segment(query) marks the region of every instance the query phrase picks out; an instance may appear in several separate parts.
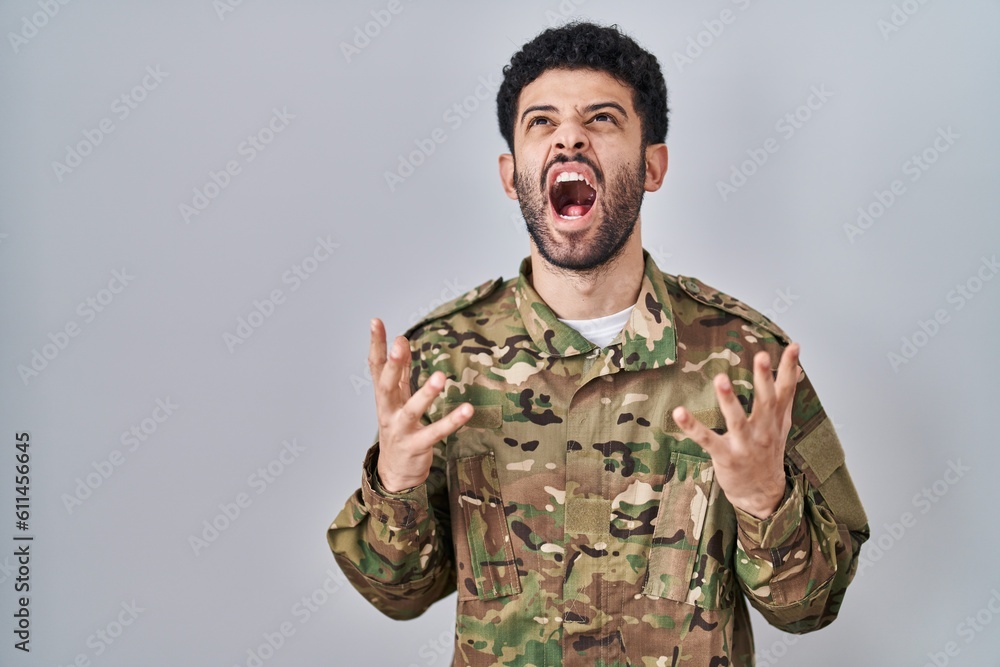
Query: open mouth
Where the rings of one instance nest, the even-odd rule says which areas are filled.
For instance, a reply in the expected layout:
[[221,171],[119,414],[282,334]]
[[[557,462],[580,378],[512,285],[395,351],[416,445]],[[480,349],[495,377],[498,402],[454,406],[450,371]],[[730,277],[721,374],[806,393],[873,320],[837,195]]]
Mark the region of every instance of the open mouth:
[[593,185],[584,174],[571,171],[563,171],[557,175],[550,188],[549,198],[556,213],[562,218],[568,220],[573,220],[581,218],[589,212],[595,203],[597,192]]

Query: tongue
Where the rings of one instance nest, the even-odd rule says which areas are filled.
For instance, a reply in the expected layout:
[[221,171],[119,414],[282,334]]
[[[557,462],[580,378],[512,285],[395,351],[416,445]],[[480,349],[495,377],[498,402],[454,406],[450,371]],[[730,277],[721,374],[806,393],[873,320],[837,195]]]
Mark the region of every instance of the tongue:
[[561,216],[570,217],[581,216],[585,215],[592,206],[586,205],[571,204],[564,207],[560,212]]

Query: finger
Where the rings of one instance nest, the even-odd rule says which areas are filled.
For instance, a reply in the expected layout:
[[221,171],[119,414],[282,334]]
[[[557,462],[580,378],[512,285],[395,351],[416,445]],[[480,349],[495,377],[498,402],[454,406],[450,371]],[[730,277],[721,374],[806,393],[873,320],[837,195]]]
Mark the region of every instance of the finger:
[[691,415],[685,407],[678,407],[673,410],[672,415],[675,421],[688,438],[692,439],[711,455],[724,451],[724,440],[717,434]]
[[404,348],[408,349],[408,345],[403,344],[404,338],[397,336],[393,341],[388,353],[388,357],[378,379],[378,390],[382,393],[383,407],[391,411],[398,410],[404,402],[400,392],[399,381],[401,368],[404,364],[404,356],[408,361],[409,355],[404,352]]
[[791,343],[784,349],[779,365],[775,384],[776,400],[783,411],[787,404],[791,404],[798,380],[799,370],[798,364],[799,348],[798,343]]
[[373,384],[377,409],[381,410],[382,400],[382,393],[379,386],[379,380],[386,362],[386,346],[384,325],[379,318],[373,318],[370,322],[370,345],[368,359],[369,369]]
[[406,401],[401,411],[408,425],[413,426],[417,424],[423,415],[430,407],[445,385],[445,373],[436,370],[428,379],[423,386]]
[[412,358],[408,341],[405,347],[406,356],[405,359],[407,363],[400,364],[400,371],[399,384],[401,401],[404,403],[411,397],[410,379]]
[[775,390],[770,363],[770,354],[766,351],[760,351],[753,357],[754,389],[754,406],[760,406],[765,409],[770,407],[775,402]]
[[781,412],[780,433],[781,442],[783,446],[786,442],[791,428],[792,420],[792,416],[794,404],[794,400],[788,400],[784,406],[784,408]]
[[369,366],[373,380],[380,376],[382,368],[386,361],[386,345],[384,331],[384,326],[380,319],[374,317],[370,322],[370,345],[368,359]]
[[446,438],[467,422],[473,413],[473,406],[468,403],[463,403],[439,420],[419,430],[415,435],[415,441],[418,446],[431,446],[435,443]]
[[724,374],[717,374],[714,379],[714,384],[718,402],[726,422],[727,430],[731,432],[741,432],[746,424],[747,418],[744,409],[734,393],[730,379]]

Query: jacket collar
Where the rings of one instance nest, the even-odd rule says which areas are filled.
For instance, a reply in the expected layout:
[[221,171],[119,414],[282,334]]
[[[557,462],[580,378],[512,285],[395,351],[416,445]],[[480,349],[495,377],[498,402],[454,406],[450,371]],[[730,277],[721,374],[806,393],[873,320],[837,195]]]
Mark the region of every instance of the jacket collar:
[[[622,370],[640,370],[673,364],[676,359],[676,339],[673,315],[663,276],[648,252],[643,248],[644,271],[636,304],[623,330],[608,347],[614,364]],[[545,356],[566,357],[593,352],[598,353],[600,349],[571,327],[560,321],[531,285],[531,260],[529,255],[522,260],[514,290],[515,303],[525,327],[535,346]]]

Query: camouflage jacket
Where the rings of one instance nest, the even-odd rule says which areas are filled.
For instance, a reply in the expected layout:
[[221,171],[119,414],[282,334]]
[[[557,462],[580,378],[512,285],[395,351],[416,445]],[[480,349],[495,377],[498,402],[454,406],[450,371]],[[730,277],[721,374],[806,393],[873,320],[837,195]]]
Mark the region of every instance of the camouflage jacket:
[[644,250],[645,268],[637,302],[624,329],[606,348],[597,347],[556,317],[530,284],[530,258],[523,259],[517,279],[490,281],[435,310],[409,330],[414,391],[437,369],[448,377],[444,390],[423,418],[429,424],[466,400],[476,407],[470,421],[438,445],[428,480],[416,488],[392,495],[379,487],[376,473],[378,439],[366,455],[361,484],[327,530],[328,543],[349,580],[375,607],[396,620],[416,617],[437,600],[458,590],[454,666],[751,666],[755,662],[747,600],[775,627],[794,633],[813,631],[833,621],[856,570],[860,545],[870,536],[867,519],[845,464],[842,446],[807,376],[798,381],[785,457],[786,495],[776,511],[763,521],[732,506],[714,480],[712,460],[672,422],[671,410],[681,404],[719,434],[726,428],[710,379],[726,372],[747,412],[753,408],[752,356],[767,349],[775,369],[788,336],[761,313],[695,279],[662,273]]

